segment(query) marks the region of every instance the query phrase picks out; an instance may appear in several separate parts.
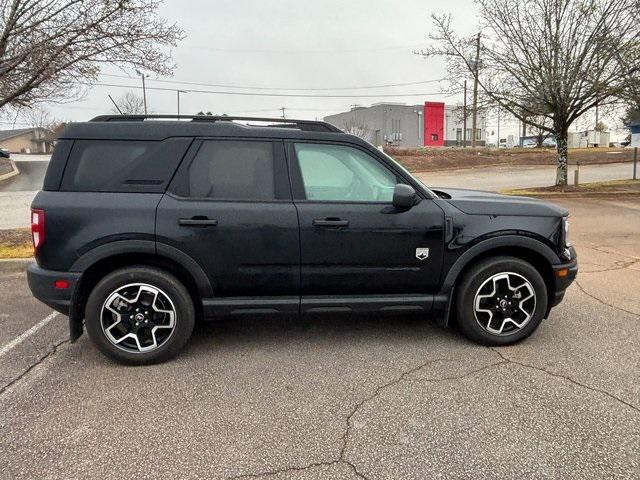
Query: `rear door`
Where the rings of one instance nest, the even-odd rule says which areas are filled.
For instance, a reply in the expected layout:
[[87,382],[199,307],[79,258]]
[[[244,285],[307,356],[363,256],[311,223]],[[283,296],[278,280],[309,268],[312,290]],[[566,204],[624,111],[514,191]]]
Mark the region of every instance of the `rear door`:
[[[199,263],[209,278],[216,298],[227,298],[239,308],[244,304],[267,309],[278,303],[276,310],[297,311],[299,302],[299,231],[296,210],[292,201],[282,142],[259,139],[200,139],[195,141],[159,205],[157,213],[157,240],[180,249]],[[286,297],[271,301],[270,297]]]

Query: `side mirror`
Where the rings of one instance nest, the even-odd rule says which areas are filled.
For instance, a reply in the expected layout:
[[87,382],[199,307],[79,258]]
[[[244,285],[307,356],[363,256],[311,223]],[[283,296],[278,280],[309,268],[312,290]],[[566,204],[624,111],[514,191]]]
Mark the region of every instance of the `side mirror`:
[[408,209],[414,206],[417,202],[418,196],[414,188],[409,185],[403,184],[397,184],[394,189],[393,198],[392,202],[393,206],[399,209]]

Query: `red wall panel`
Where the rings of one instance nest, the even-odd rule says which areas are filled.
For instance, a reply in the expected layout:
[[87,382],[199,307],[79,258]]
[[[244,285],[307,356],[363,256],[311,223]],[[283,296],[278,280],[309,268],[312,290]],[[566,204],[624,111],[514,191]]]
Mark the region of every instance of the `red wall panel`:
[[425,102],[424,107],[424,133],[423,137],[425,146],[444,146],[444,110],[445,104],[442,102]]

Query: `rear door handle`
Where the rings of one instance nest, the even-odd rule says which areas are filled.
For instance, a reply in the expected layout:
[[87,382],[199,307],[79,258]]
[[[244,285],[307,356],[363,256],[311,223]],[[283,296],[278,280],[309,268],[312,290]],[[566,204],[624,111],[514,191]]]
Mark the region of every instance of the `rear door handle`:
[[181,226],[192,226],[197,227],[216,226],[218,225],[218,221],[214,219],[210,219],[206,217],[196,217],[189,218],[180,218],[177,223]]
[[345,227],[349,225],[349,220],[343,220],[336,218],[327,218],[325,219],[316,219],[312,221],[313,226],[320,227]]

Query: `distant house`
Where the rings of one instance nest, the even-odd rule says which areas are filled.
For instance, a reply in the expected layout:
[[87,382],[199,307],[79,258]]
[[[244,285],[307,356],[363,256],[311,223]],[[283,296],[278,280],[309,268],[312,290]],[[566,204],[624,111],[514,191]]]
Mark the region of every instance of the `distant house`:
[[37,127],[35,128],[28,128],[9,130],[0,130],[0,147],[7,149],[10,153],[47,153],[51,152],[53,145],[53,137],[52,132],[44,128]]

